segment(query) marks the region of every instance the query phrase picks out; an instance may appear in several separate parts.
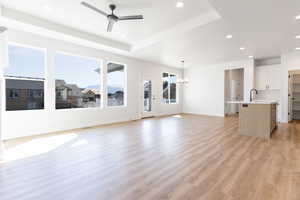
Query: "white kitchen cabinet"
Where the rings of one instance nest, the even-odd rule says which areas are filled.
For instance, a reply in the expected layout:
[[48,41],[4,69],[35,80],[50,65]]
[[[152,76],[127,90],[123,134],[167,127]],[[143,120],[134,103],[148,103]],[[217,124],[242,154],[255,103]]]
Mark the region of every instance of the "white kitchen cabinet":
[[281,83],[280,71],[281,65],[267,65],[269,66],[264,66],[256,67],[255,70],[255,88],[258,90],[279,90],[281,86],[280,87]]

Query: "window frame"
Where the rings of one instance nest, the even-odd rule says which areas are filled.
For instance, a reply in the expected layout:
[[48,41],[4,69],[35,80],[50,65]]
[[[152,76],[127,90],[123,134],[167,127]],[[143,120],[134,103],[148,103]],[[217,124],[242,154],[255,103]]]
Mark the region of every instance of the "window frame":
[[177,78],[175,79],[177,80],[178,76],[178,74],[166,71],[164,71],[161,73],[162,81],[162,89],[163,87],[164,78],[163,76],[164,74],[168,74],[168,102],[165,102],[164,100],[163,93],[163,89],[161,93],[162,97],[162,101],[164,105],[172,105],[179,104],[178,94],[179,90],[178,86],[177,81],[176,81],[175,85],[176,83],[176,102],[171,102],[170,93],[171,95],[170,80],[170,76],[173,75]]
[[[14,46],[23,48],[27,48],[37,50],[42,51],[44,56],[43,72],[44,77],[39,79],[34,79],[17,77],[17,78],[12,77],[8,76],[5,75],[5,68],[2,75],[3,80],[2,89],[4,93],[2,100],[3,112],[11,112],[9,113],[16,112],[36,112],[43,111],[47,110],[47,106],[46,101],[47,103],[46,93],[47,95],[48,77],[47,71],[48,65],[48,49],[45,47],[40,47],[32,45],[25,44],[12,41],[8,41],[7,45],[10,46]],[[9,80],[7,79],[11,80],[15,79],[16,80],[21,80],[38,81],[42,81],[44,84],[44,95],[43,99],[44,103],[44,107],[42,109],[38,109],[18,110],[7,110],[6,103],[7,98],[6,95],[6,80]],[[9,52],[8,50],[8,54],[9,56]]]
[[16,92],[19,90],[15,89],[13,89],[11,90],[15,93],[12,93],[14,94],[18,93],[18,96],[14,95],[11,96],[13,97],[10,96],[5,98],[12,99],[18,99],[19,97],[19,92]]
[[54,110],[58,112],[71,111],[91,110],[102,110],[104,107],[104,96],[101,98],[100,105],[99,107],[95,107],[79,108],[73,108],[57,109],[56,106],[56,86],[55,82],[56,78],[56,67],[55,58],[56,54],[60,54],[73,57],[77,57],[85,59],[89,59],[97,61],[100,63],[100,70],[101,68],[100,77],[100,94],[104,94],[104,63],[104,59],[99,58],[95,56],[88,56],[75,53],[71,53],[67,51],[60,50],[56,50],[54,51],[53,64],[54,62],[53,67],[54,75],[53,73],[54,85],[54,91],[55,97],[54,106]]
[[[127,64],[122,63],[120,62],[109,60],[107,60],[105,66],[106,73],[105,71],[106,79],[106,102],[105,104],[106,108],[120,108],[127,107],[127,95],[128,97],[127,85],[128,81]],[[111,63],[121,65],[125,66],[124,67],[124,103],[123,105],[113,106],[108,106],[108,74],[108,64]]]

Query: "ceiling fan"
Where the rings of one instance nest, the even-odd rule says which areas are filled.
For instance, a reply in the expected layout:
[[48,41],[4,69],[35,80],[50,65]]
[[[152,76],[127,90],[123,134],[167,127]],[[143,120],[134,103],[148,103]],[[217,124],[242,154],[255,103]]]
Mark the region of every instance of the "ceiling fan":
[[107,14],[107,13],[101,10],[90,4],[85,2],[81,2],[82,5],[95,11],[103,15],[108,18],[108,23],[107,32],[112,32],[113,27],[114,23],[115,23],[119,21],[130,20],[137,20],[144,19],[143,16],[144,15],[140,15],[124,16],[116,16],[114,13],[115,8],[116,10],[116,5],[114,4],[110,4],[109,7],[111,10],[112,11],[111,14]]

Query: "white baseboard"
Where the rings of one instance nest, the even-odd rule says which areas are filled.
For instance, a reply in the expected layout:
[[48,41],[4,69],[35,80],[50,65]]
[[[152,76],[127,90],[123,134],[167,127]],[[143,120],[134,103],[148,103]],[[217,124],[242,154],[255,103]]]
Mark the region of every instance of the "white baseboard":
[[1,139],[0,142],[0,161],[3,160],[4,152],[4,145]]
[[191,112],[187,111],[189,112],[182,112],[187,114],[202,115],[216,117],[225,117],[224,114],[217,114],[205,113]]

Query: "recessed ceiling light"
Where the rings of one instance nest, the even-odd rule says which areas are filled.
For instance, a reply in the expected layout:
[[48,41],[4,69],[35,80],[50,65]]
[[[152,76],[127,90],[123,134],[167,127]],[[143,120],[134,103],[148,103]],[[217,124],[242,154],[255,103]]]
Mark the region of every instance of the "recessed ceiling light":
[[182,8],[184,6],[184,2],[178,1],[176,4],[177,9],[178,8]]
[[240,50],[245,50],[245,47],[240,47]]
[[294,37],[297,39],[300,39],[300,35],[298,35]]
[[231,35],[226,35],[226,38],[229,39],[233,38],[233,36]]
[[255,57],[253,56],[247,56],[251,59]]
[[300,15],[298,15],[294,18],[297,20],[300,20]]
[[296,51],[300,50],[300,47],[296,47],[295,50],[298,50]]

